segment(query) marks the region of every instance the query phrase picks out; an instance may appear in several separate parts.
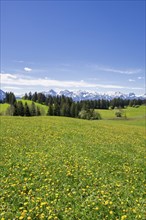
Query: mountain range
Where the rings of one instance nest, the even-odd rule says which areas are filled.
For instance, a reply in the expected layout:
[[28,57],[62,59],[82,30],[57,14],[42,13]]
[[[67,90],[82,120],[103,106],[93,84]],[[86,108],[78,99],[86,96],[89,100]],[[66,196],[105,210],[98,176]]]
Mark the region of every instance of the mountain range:
[[[44,95],[49,96],[47,95],[55,96],[59,95],[59,96],[63,95],[67,97],[71,97],[74,101],[89,100],[95,100],[102,99],[111,100],[115,98],[128,99],[132,100],[133,99],[142,99],[142,100],[146,99],[146,94],[139,96],[138,96],[133,93],[126,94],[119,92],[103,93],[104,94],[93,91],[93,92],[79,90],[77,91],[62,90],[58,92],[54,91],[56,90],[50,89],[52,90],[42,92]],[[1,90],[0,91],[0,101],[2,101],[5,97],[5,92]]]
[[64,90],[57,92],[51,89],[47,92],[43,92],[46,96],[48,95],[55,96],[59,95],[59,96],[63,95],[67,97],[71,97],[74,101],[89,100],[96,100],[101,99],[112,100],[113,98],[130,99],[130,100],[135,99],[142,99],[142,100],[146,99],[146,94],[139,96],[137,96],[133,93],[125,94],[120,92],[104,93],[104,94],[93,91],[93,92],[78,90],[79,91],[74,91]]

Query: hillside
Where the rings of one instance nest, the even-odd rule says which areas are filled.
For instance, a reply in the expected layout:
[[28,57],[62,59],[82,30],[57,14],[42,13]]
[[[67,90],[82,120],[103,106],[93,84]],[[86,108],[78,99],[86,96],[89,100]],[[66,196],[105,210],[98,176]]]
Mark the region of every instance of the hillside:
[[[41,115],[46,115],[48,110],[48,107],[45,105],[40,104],[36,102],[35,101],[35,105],[39,107],[41,112]],[[33,101],[27,100],[20,99],[20,102],[21,100],[24,105],[26,101],[29,106],[33,103],[31,102]]]
[[[125,116],[126,113],[126,117],[129,119],[144,118],[146,115],[146,106],[143,105],[137,108],[133,107],[128,107],[122,110]],[[100,113],[102,118],[105,119],[114,119],[115,117],[115,112],[118,111],[114,109],[112,110],[106,110],[98,109],[97,111]]]
[[0,104],[0,115],[5,115],[7,109],[10,105],[6,103],[2,104],[1,102]]
[[[138,124],[145,125],[146,111],[146,106],[143,105],[137,108],[131,107],[126,107],[128,108],[121,110],[125,113],[123,114],[126,115],[127,119],[122,121],[122,123],[129,123],[134,124],[134,120],[137,125],[138,122]],[[107,120],[117,119],[115,115],[115,111],[117,110],[109,110],[97,109],[96,112],[97,110],[100,114],[102,118],[102,119]],[[35,106],[36,105],[40,108],[41,112],[42,115],[45,116],[47,114],[48,108],[46,105],[43,105],[35,102]],[[0,115],[5,115],[6,110],[9,106],[9,104],[5,104],[0,104]],[[33,103],[31,102],[33,101],[27,100],[20,99],[22,100],[19,100],[23,102],[23,105],[26,101],[27,102],[29,106]],[[127,122],[127,120],[133,120],[132,122],[130,121]]]
[[83,220],[118,219],[122,220],[145,219],[145,214],[143,206],[144,202],[144,192],[145,168],[144,164],[145,142],[145,129],[142,127],[119,124],[117,120],[114,121],[110,120],[90,121],[63,117],[33,117],[29,118],[25,117],[10,117],[1,117],[1,173],[2,175],[1,186],[3,196],[0,201],[3,205],[1,208],[2,218],[7,219],[49,219],[57,220],[79,219]]
[[[48,108],[46,105],[38,104],[40,103],[35,102],[35,105],[39,107],[41,112],[41,115],[45,116],[47,114]],[[7,109],[10,105],[5,103],[3,104],[0,103],[0,115],[5,115]],[[21,100],[24,105],[26,101],[29,106],[32,104],[32,101],[28,100],[19,99],[20,102]]]

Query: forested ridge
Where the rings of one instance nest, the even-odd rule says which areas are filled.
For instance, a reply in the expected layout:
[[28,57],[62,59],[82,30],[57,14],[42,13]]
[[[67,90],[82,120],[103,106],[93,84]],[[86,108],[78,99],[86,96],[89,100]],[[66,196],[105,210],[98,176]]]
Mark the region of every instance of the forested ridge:
[[[50,95],[46,96],[42,93],[38,93],[36,92],[32,94],[31,92],[25,94],[22,98],[22,99],[27,101],[24,104],[21,100],[16,100],[14,93],[10,92],[11,93],[6,93],[6,96],[2,103],[10,103],[10,107],[6,110],[8,115],[17,116],[40,116],[41,114],[40,108],[34,103],[37,103],[48,106],[47,116],[63,116],[88,119],[99,119],[101,118],[99,114],[100,113],[95,112],[94,109],[105,109],[124,108],[127,106],[131,106],[136,107],[140,105],[144,104],[144,100],[138,99],[131,100],[118,98],[115,98],[109,101],[109,100],[102,99],[94,100],[87,100],[75,102],[72,98],[64,96],[65,95],[59,96],[52,96]],[[31,105],[28,105],[27,100],[31,100],[32,101]]]

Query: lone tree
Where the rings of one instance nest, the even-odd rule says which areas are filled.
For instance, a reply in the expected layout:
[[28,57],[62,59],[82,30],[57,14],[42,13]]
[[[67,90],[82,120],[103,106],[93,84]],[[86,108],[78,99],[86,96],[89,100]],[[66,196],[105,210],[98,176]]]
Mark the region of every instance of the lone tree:
[[114,108],[116,109],[115,114],[115,116],[119,118],[123,117],[124,113],[124,111],[120,108]]

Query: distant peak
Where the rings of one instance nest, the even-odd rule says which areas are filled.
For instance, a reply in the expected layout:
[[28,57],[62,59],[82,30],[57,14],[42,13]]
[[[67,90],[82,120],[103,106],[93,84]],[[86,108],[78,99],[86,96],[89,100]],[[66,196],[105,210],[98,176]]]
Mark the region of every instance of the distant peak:
[[63,95],[69,97],[71,97],[74,101],[87,100],[96,100],[103,99],[110,100],[114,98],[130,99],[134,99],[139,98],[143,99],[145,98],[144,94],[143,96],[137,96],[133,93],[125,94],[119,91],[115,92],[100,93],[95,91],[90,91],[82,90],[72,91],[65,89],[67,90],[62,90],[58,92],[57,92],[52,89],[47,92],[46,92],[43,94],[55,96],[59,95],[59,96]]

